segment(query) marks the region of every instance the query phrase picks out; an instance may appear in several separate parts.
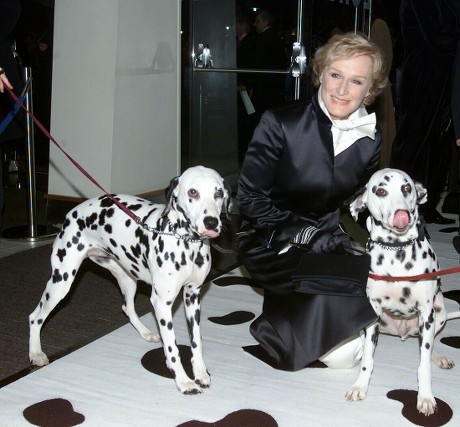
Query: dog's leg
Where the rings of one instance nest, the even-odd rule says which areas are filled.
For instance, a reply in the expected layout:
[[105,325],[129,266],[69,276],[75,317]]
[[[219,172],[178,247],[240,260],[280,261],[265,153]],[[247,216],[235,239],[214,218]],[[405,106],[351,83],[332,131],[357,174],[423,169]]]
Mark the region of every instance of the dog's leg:
[[[447,312],[445,308],[443,294],[439,290],[435,297],[434,301],[434,305],[436,317],[435,322],[435,336],[443,329],[446,323],[448,317]],[[444,369],[452,369],[455,365],[454,361],[448,357],[440,354],[436,352],[434,348],[433,349],[431,359],[439,368]]]
[[91,256],[90,259],[94,262],[110,271],[116,279],[118,283],[123,296],[123,302],[122,309],[129,319],[131,323],[145,341],[156,343],[160,341],[160,336],[156,333],[147,328],[139,318],[135,309],[134,300],[137,288],[136,282],[114,259],[97,257],[98,256]]
[[122,293],[124,297],[124,303],[122,307],[123,310],[128,317],[131,323],[145,341],[156,343],[160,341],[160,336],[156,333],[148,328],[146,326],[139,318],[135,309],[134,299],[135,297],[137,287],[135,281],[125,276],[127,280],[123,281],[121,278],[118,278],[118,282]]
[[161,286],[157,286],[153,285],[151,300],[159,327],[160,334],[163,344],[163,348],[165,355],[167,366],[174,378],[179,391],[185,394],[196,394],[201,393],[201,388],[193,380],[189,378],[183,367],[177,345],[172,319],[172,305],[175,300],[180,289],[176,290],[176,285],[167,282],[163,276],[163,282]]
[[420,362],[418,370],[418,386],[417,409],[426,416],[433,414],[437,406],[436,401],[432,392],[431,379],[431,358],[433,347],[435,332],[435,312],[432,304],[427,306],[425,310],[420,310],[420,322],[419,331],[421,344],[420,349]]
[[186,314],[191,342],[192,354],[193,354],[192,363],[195,382],[202,387],[206,388],[210,386],[211,379],[203,358],[202,347],[202,340],[200,328],[200,319],[201,315],[200,300],[200,293],[201,287],[197,287],[194,285],[190,284],[184,287],[183,294]]
[[51,257],[52,276],[48,281],[39,303],[33,312],[29,316],[29,328],[30,332],[29,339],[29,358],[32,364],[42,366],[49,363],[48,356],[42,351],[40,335],[41,329],[47,317],[61,300],[67,295],[75,278],[76,272],[85,256],[76,249],[67,249],[59,248],[55,245]]
[[353,385],[346,394],[346,399],[349,401],[356,401],[363,400],[366,396],[370,380],[374,365],[374,353],[377,343],[379,331],[379,325],[378,321],[365,329],[365,338],[362,361],[361,362],[360,371],[357,379]]
[[[447,320],[458,319],[460,318],[460,311],[447,313],[443,304],[441,312],[438,310],[436,305],[440,291],[436,296],[435,302],[436,318],[436,329],[435,336],[444,327]],[[454,361],[448,357],[437,353],[433,348],[433,352],[431,358],[434,363],[440,368],[445,369],[452,369],[455,365]]]

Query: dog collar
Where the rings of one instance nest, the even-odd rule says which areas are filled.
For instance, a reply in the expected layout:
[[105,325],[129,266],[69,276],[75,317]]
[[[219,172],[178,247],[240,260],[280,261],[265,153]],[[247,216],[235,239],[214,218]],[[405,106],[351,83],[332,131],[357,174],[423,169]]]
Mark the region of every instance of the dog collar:
[[146,230],[158,235],[169,236],[174,237],[177,239],[185,241],[191,243],[202,243],[204,239],[200,238],[195,238],[194,236],[186,235],[179,235],[176,230],[177,227],[172,224],[170,220],[168,220],[168,226],[170,231],[165,231],[154,228],[149,226],[143,222],[137,223]]
[[423,222],[420,222],[417,227],[418,231],[418,237],[406,242],[384,242],[373,240],[369,238],[366,245],[366,252],[369,248],[369,243],[372,242],[383,248],[383,249],[396,251],[402,249],[410,247],[418,241],[423,241],[427,238],[430,238],[426,229]]
[[407,242],[381,242],[369,239],[366,245],[367,252],[369,248],[369,243],[372,242],[383,248],[383,249],[396,251],[413,246],[418,239],[418,237]]

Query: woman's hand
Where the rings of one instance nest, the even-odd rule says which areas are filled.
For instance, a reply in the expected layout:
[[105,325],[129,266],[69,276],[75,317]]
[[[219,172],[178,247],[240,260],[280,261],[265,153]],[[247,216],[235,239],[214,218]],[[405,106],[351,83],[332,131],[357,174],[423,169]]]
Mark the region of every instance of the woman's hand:
[[340,252],[343,248],[343,243],[341,238],[337,235],[333,235],[332,233],[322,231],[314,236],[315,237],[309,246],[312,252],[319,253],[331,253]]
[[13,87],[6,76],[5,71],[4,69],[0,67],[0,92],[3,93],[5,89],[5,87],[8,87],[10,89],[14,88]]
[[295,236],[291,242],[293,244],[299,246],[316,253],[333,253],[339,251],[343,248],[343,242],[339,235],[335,235],[312,226],[308,226],[303,229]]

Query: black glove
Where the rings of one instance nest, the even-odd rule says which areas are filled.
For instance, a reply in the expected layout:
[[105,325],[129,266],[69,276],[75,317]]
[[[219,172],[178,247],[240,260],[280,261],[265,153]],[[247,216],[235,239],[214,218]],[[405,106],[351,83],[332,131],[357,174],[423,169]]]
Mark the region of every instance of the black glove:
[[327,253],[342,252],[343,248],[343,242],[340,236],[322,230],[312,226],[308,226],[300,231],[293,239],[291,243],[309,250],[316,253]]

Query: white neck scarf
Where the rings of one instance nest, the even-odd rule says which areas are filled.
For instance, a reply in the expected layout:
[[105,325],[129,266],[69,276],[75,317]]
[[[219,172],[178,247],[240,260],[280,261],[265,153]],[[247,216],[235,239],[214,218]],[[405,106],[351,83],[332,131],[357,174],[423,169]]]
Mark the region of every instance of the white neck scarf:
[[319,104],[324,113],[328,116],[332,123],[332,130],[334,149],[334,155],[336,156],[347,149],[357,140],[364,137],[368,137],[374,140],[375,138],[375,134],[376,118],[375,113],[369,114],[365,108],[361,107],[350,115],[348,119],[342,120],[336,120],[332,119],[321,97],[321,88],[320,86],[318,93]]

